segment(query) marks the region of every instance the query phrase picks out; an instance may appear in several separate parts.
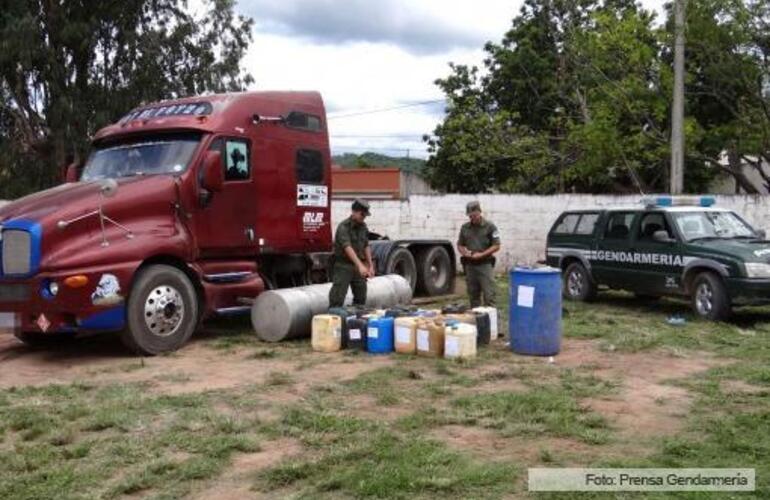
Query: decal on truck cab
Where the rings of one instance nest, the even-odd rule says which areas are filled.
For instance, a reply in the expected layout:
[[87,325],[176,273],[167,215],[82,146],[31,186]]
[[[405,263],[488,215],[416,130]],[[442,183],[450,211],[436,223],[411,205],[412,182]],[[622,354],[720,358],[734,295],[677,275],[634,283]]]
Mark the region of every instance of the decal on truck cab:
[[303,216],[303,232],[316,232],[321,229],[324,225],[324,212],[305,212]]
[[298,184],[297,187],[297,206],[303,207],[321,207],[326,208],[328,205],[328,188],[324,185]]
[[117,304],[123,301],[123,298],[120,294],[121,289],[117,277],[111,274],[103,274],[96,288],[91,297],[94,305],[104,306]]

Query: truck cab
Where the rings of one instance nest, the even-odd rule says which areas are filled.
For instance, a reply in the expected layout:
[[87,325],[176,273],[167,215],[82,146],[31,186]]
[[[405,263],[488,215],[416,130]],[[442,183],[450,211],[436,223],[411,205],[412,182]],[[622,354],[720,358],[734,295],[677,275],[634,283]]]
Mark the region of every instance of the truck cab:
[[117,331],[130,348],[144,355],[176,350],[191,336],[199,322],[213,315],[234,313],[247,308],[238,298],[255,296],[268,287],[306,285],[317,262],[314,256],[328,254],[332,245],[330,201],[330,154],[323,101],[317,92],[255,92],[186,98],[139,107],[95,135],[89,157],[79,172],[71,166],[63,185],[16,200],[0,209],[0,314],[22,340],[31,344],[62,335],[93,331]]

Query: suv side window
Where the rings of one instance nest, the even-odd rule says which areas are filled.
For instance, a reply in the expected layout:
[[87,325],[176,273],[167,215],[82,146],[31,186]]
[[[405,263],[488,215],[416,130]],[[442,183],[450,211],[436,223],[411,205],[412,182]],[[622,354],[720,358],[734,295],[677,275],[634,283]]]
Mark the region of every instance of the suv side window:
[[618,240],[627,239],[630,233],[630,229],[635,215],[633,212],[616,212],[610,214],[605,229],[604,238]]
[[554,228],[553,233],[556,234],[571,234],[573,233],[578,222],[581,214],[572,214],[568,213],[563,215],[561,219]]
[[639,227],[639,231],[637,237],[640,240],[653,241],[653,236],[655,232],[662,230],[668,232],[669,237],[673,237],[666,221],[663,213],[657,212],[646,214],[642,217]]
[[582,235],[590,235],[594,233],[595,227],[599,217],[599,213],[586,213],[582,214],[577,226],[575,229],[575,234]]

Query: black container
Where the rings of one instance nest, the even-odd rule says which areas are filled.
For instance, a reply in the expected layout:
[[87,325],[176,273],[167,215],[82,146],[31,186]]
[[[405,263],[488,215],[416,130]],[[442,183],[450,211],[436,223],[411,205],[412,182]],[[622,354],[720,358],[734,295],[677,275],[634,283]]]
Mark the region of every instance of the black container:
[[488,345],[491,341],[491,321],[488,313],[473,313],[475,318],[477,333],[477,345]]
[[461,314],[465,313],[468,309],[468,305],[458,304],[449,304],[442,308],[442,314]]
[[343,327],[342,343],[345,348],[357,350],[366,351],[367,339],[367,320],[365,319],[354,316],[350,316],[345,320],[343,318],[344,329]]

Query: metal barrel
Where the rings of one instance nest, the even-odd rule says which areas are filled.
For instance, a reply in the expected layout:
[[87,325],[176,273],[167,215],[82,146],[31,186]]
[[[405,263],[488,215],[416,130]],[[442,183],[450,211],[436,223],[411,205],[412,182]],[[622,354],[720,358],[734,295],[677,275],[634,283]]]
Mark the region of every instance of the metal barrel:
[[[252,325],[258,337],[266,342],[276,342],[287,339],[308,337],[311,332],[312,319],[314,315],[326,313],[329,308],[328,296],[332,284],[322,284],[303,287],[271,290],[263,292],[256,298],[251,311]],[[411,289],[407,280],[398,275],[389,275],[372,278],[367,283],[367,297],[366,306],[376,308],[386,308],[402,304],[410,304],[412,297]],[[352,295],[349,290],[344,305],[352,305]]]

